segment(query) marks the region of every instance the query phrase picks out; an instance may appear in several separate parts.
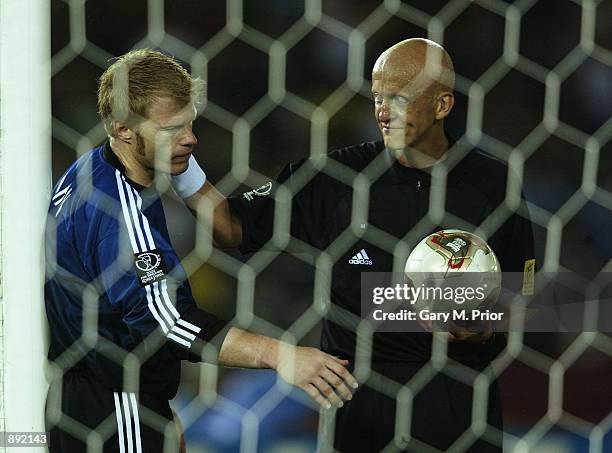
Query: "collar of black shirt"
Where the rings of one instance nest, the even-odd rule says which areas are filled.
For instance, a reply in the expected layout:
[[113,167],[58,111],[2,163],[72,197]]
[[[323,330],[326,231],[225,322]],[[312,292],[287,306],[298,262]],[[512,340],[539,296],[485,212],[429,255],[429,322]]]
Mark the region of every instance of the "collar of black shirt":
[[[386,182],[392,184],[399,184],[414,183],[419,189],[423,187],[429,187],[431,184],[431,167],[422,169],[407,167],[399,163],[395,157],[394,153],[391,150],[384,148],[385,158],[389,168],[381,178]],[[445,129],[445,134],[449,145],[449,149],[455,144],[456,140]]]

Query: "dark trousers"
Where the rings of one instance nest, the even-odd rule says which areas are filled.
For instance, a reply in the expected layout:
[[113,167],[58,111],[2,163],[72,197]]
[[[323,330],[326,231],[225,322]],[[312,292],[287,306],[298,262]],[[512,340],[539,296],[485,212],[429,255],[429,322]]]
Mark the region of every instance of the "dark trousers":
[[[472,423],[473,387],[442,373],[437,372],[414,397],[411,411],[406,411],[409,415],[405,420],[409,420],[410,433],[408,437],[398,436],[398,442],[394,442],[396,426],[396,399],[384,394],[393,391],[393,387],[379,379],[373,378],[369,381],[377,390],[367,385],[362,385],[354,395],[353,399],[337,412],[335,430],[335,449],[342,453],[391,451],[399,451],[412,452],[445,451],[470,428]],[[486,415],[488,425],[497,428],[499,432],[491,430],[483,436],[469,439],[462,450],[475,453],[501,452],[503,424],[499,389],[497,382],[493,381],[489,388]],[[423,364],[397,363],[378,364],[374,366],[377,372],[402,385],[407,383],[421,368]],[[402,426],[405,432],[409,427]]]
[[[176,448],[165,451],[178,451],[178,437],[171,410],[167,399],[156,397],[155,395],[113,391],[102,386],[86,372],[70,372],[65,375],[61,383],[52,384],[46,401],[46,423],[49,434],[49,452],[54,453],[77,453],[91,451],[110,453],[163,453],[165,443]],[[57,410],[60,405],[62,414],[58,417]]]

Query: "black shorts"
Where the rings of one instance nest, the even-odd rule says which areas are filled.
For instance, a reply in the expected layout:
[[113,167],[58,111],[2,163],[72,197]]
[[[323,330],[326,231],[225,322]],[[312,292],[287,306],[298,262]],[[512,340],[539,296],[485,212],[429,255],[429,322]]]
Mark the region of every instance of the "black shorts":
[[[75,453],[91,451],[102,451],[106,453],[150,453],[178,451],[179,441],[173,414],[167,399],[144,393],[138,394],[111,390],[101,386],[88,372],[71,372],[64,375],[60,394],[58,385],[52,385],[47,396],[46,413],[46,428],[49,433],[49,452],[54,453]],[[57,409],[61,400],[61,415],[57,419]],[[88,451],[87,442],[91,445]],[[164,450],[166,442],[168,450]]]
[[[431,451],[445,451],[470,428],[472,421],[473,387],[441,373],[436,373],[414,397],[410,419],[410,436],[406,438],[398,437],[398,443],[394,443],[396,423],[396,399],[384,394],[384,390],[392,392],[391,387],[378,379],[371,377],[368,383],[382,390],[378,391],[367,385],[362,385],[354,395],[336,415],[334,446],[340,453],[368,453],[379,452],[389,446],[388,451],[424,452]],[[491,427],[483,437],[467,439],[468,443],[462,451],[473,453],[502,452],[503,426],[501,404],[498,384],[495,380],[489,387],[487,410],[487,423]],[[403,385],[407,383],[421,368],[423,364],[399,363],[378,363],[373,366],[377,372]]]

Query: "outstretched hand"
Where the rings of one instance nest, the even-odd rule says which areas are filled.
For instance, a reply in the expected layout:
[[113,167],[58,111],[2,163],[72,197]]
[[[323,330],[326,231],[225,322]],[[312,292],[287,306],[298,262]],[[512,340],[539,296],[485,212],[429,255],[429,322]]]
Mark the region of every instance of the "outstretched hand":
[[323,407],[329,408],[333,405],[339,408],[343,406],[343,402],[352,399],[352,392],[358,385],[355,379],[346,368],[349,362],[327,354],[315,348],[294,346],[287,344],[282,344],[279,348],[279,356],[276,371],[286,382],[302,389],[314,400]]

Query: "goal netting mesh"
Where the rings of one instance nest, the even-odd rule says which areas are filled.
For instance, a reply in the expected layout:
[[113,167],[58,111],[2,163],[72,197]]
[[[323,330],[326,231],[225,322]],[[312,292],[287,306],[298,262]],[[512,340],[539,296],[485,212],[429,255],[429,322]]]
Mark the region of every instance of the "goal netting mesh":
[[[155,48],[174,56],[194,75],[207,81],[207,94],[193,127],[199,139],[195,155],[216,187],[226,195],[257,187],[277,174],[288,163],[309,156],[318,157],[332,149],[379,138],[371,96],[371,68],[378,55],[392,44],[410,37],[427,37],[443,45],[454,60],[456,75],[456,105],[447,122],[448,130],[466,146],[477,146],[507,163],[518,177],[509,179],[507,209],[516,210],[516,195],[524,191],[534,228],[537,261],[541,270],[570,272],[579,288],[588,288],[590,299],[609,302],[612,259],[612,147],[612,2],[591,0],[493,0],[415,1],[281,0],[257,1],[137,0],[126,2],[51,0],[52,177],[54,183],[76,158],[104,141],[107,135],[96,113],[96,81],[114,57],[136,48]],[[508,451],[602,452],[612,450],[612,385],[612,338],[592,325],[573,332],[509,332],[507,349],[483,374],[444,370],[444,359],[429,363],[430,371],[452,373],[452,377],[474,387],[471,426],[449,451],[469,451],[474,439],[490,432],[485,420],[488,386],[492,378],[499,378],[504,409],[504,448]],[[341,235],[328,250],[309,256],[263,250],[245,259],[236,252],[214,249],[205,226],[198,225],[179,201],[169,192],[164,200],[170,234],[189,275],[196,301],[204,308],[253,331],[303,345],[319,345],[320,321],[330,310],[328,274],[336,261],[359,239],[354,228]],[[333,451],[334,410],[320,412],[301,392],[289,388],[270,371],[224,369],[209,365],[185,364],[179,393],[172,404],[182,423],[189,452],[282,452]],[[422,372],[409,382],[394,382],[370,370],[367,352],[357,359],[357,379],[398,401],[395,438],[384,451],[398,451],[411,415],[411,400],[433,374]],[[324,171],[355,189],[354,216],[362,216],[371,180],[339,165]],[[415,230],[396,240],[376,230],[367,240],[402,257],[421,233]],[[273,240],[282,250],[287,245],[288,219],[277,218]],[[358,345],[369,348],[369,332],[357,329]],[[57,419],[78,437],[81,428],[73,420]],[[434,219],[444,215],[443,198],[429,210]],[[597,306],[585,305],[584,319],[598,319]],[[90,452],[99,449],[103,435],[89,437]],[[282,206],[292,194],[288,190],[277,195]],[[416,443],[417,451],[436,451],[427,445]],[[6,274],[9,258],[4,253],[1,268]],[[3,214],[0,226],[12,221]],[[87,338],[81,339],[89,347],[97,347]]]

